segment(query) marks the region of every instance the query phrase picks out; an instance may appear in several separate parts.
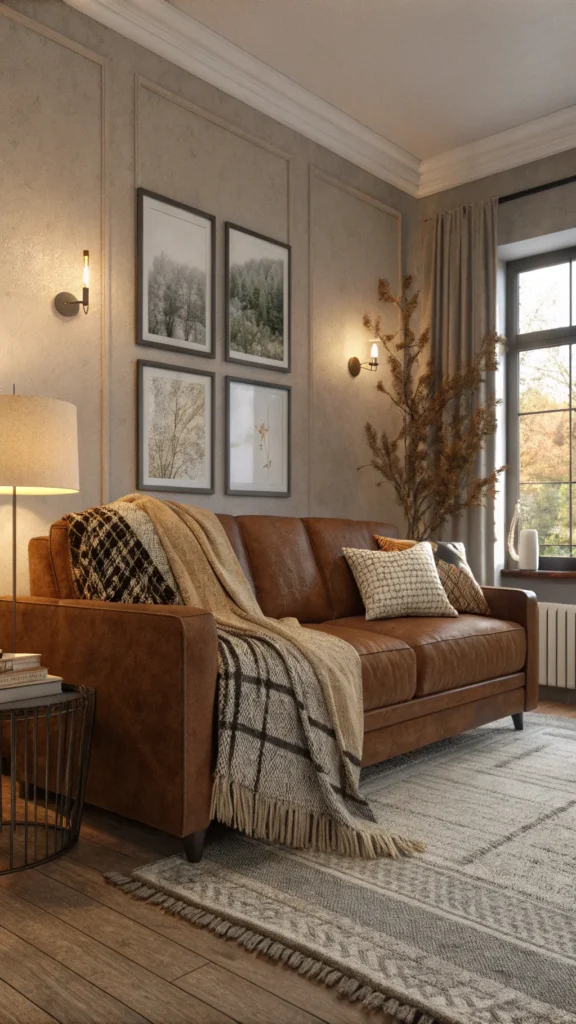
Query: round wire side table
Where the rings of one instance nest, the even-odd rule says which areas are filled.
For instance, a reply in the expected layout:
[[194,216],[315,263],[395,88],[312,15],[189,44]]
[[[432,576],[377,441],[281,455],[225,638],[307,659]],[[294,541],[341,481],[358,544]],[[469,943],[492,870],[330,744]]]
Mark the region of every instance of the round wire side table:
[[78,839],[82,815],[89,762],[96,691],[87,688],[64,686],[64,692],[50,697],[0,704],[0,875],[45,863],[70,849]]

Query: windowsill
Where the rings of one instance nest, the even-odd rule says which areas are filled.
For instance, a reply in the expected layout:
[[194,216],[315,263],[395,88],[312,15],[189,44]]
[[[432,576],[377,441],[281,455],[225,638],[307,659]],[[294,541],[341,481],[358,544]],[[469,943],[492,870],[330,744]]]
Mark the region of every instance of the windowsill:
[[569,579],[576,580],[576,571],[532,570],[504,569],[500,571],[502,576],[538,578],[545,579]]

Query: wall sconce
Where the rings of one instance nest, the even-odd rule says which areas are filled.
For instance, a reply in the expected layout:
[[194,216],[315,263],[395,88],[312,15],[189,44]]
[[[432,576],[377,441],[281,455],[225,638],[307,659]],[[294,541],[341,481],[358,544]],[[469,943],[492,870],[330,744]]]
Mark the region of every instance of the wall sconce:
[[89,308],[89,294],[90,280],[89,251],[84,249],[83,256],[83,280],[82,299],[78,301],[72,293],[65,292],[61,292],[57,294],[54,300],[54,304],[56,309],[60,315],[68,317],[76,315],[79,311],[79,307],[82,306],[83,312],[87,315]]
[[370,352],[370,361],[366,363],[361,363],[357,357],[351,357],[348,362],[348,368],[351,376],[356,377],[359,375],[362,368],[372,371],[377,371],[379,363],[378,355],[379,357],[378,343],[376,338],[372,344]]

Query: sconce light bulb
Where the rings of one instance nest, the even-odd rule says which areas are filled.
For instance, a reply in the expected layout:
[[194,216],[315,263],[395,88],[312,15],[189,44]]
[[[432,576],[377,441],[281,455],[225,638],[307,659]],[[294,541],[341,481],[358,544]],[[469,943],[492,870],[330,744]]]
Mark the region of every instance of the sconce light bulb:
[[378,360],[379,354],[378,344],[375,340],[371,347],[370,356],[371,354],[371,360]]
[[90,278],[89,255],[89,251],[85,250],[84,253],[83,278],[83,288],[89,288],[90,284]]

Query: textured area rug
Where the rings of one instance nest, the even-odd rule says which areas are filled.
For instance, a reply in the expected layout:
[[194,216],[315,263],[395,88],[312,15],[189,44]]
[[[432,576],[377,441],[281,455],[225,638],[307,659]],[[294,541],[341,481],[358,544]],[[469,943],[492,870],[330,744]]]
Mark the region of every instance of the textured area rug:
[[509,718],[364,771],[362,789],[376,811],[395,831],[424,838],[428,853],[410,859],[367,861],[270,846],[230,832],[215,837],[197,866],[175,856],[137,870],[130,880],[114,875],[108,879],[138,898],[151,900],[164,908],[289,965],[375,1010],[381,1009],[410,1024],[576,1024],[576,721],[534,714],[525,716],[525,732],[516,733]]

